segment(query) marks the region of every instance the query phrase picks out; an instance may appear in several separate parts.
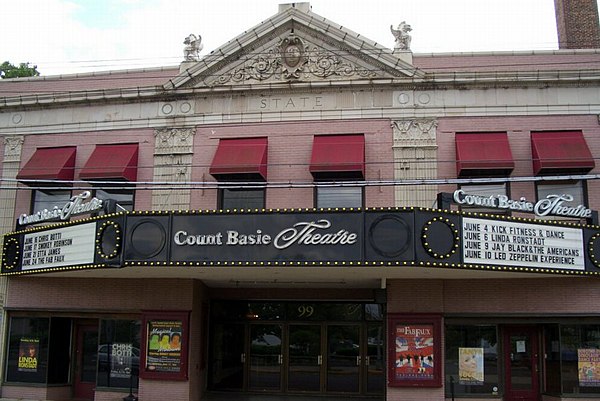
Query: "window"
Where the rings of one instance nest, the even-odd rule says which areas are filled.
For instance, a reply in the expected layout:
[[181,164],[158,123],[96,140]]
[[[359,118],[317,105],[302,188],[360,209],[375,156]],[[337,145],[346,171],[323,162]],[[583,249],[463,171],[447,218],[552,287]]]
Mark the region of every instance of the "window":
[[363,187],[334,186],[330,187],[321,187],[317,186],[315,191],[316,195],[316,199],[315,204],[317,208],[324,208],[347,207],[358,208],[363,206]]
[[[573,200],[569,202],[565,201],[564,206],[576,207],[580,205],[587,206],[587,199],[585,182],[580,180],[572,181],[564,180],[566,181],[538,182],[536,186],[537,200],[545,199],[549,195],[569,195],[573,197]],[[578,222],[580,221],[575,218],[564,217],[550,215],[544,217],[553,220],[570,220]]]
[[585,193],[584,182],[582,181],[553,181],[549,182],[539,182],[537,185],[537,200],[543,199],[550,195],[571,195],[573,199],[570,205],[575,206],[587,204]]
[[244,188],[238,189],[220,188],[219,193],[219,208],[223,210],[232,209],[263,209],[265,206],[265,188],[242,189]]
[[11,382],[45,383],[48,366],[48,342],[50,318],[12,317],[10,320],[8,352],[6,372],[6,381]]
[[446,341],[445,354],[445,369],[446,397],[450,397],[450,383],[454,383],[454,391],[456,396],[471,394],[492,394],[495,388],[499,387],[498,362],[498,346],[496,325],[447,325],[445,336]]
[[594,371],[598,366],[598,360],[600,357],[600,325],[596,324],[588,325],[569,325],[561,326],[561,372],[562,376],[563,394],[600,394],[597,376]]
[[69,201],[72,195],[70,190],[38,190],[33,191],[32,213],[35,213],[39,211],[43,211],[45,209],[52,210],[56,205],[60,210]]
[[8,356],[6,362],[6,381],[13,382],[60,384],[69,383],[69,371],[71,343],[71,319],[54,317],[11,317],[10,321],[8,343]]
[[[509,196],[508,184],[504,183],[492,184],[475,185],[460,185],[460,188],[467,194],[474,194],[484,196],[486,197],[502,195]],[[462,205],[461,210],[465,211],[482,213],[501,214],[507,213],[507,211],[502,209],[484,208],[483,207]]]
[[125,211],[123,210],[132,211],[134,208],[134,189],[114,189],[107,188],[103,189],[97,189],[95,192],[95,196],[99,199],[105,201],[110,199],[116,203],[114,205],[110,205],[109,209],[118,212]]
[[351,207],[363,207],[363,186],[319,186],[319,182],[353,180],[361,181],[365,179],[365,139],[363,134],[352,134],[350,135],[316,135],[313,139],[313,145],[309,170],[313,176],[317,185],[315,189],[315,207],[320,208]]
[[138,387],[140,356],[141,322],[137,320],[101,320],[98,353],[98,366],[97,385],[101,387],[124,388],[129,388],[131,384],[134,388]]

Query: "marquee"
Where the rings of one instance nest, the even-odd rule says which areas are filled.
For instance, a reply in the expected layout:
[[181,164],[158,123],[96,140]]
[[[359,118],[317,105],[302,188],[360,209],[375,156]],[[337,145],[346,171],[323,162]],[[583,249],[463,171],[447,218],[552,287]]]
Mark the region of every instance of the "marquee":
[[19,231],[5,235],[1,271],[5,275],[97,268],[126,268],[130,266],[263,266],[346,266],[358,269],[373,266],[413,266],[558,274],[600,275],[600,227],[560,222],[417,208],[369,208],[365,209],[277,209],[233,212],[223,211],[180,211],[162,212],[140,211],[113,214]]

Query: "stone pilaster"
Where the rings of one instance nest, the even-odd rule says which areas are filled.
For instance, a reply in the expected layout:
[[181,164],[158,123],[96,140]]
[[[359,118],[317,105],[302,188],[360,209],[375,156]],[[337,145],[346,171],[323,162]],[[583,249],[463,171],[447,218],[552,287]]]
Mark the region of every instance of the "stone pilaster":
[[[433,119],[414,119],[392,120],[393,131],[394,173],[396,180],[437,179],[437,143],[436,139],[437,121]],[[397,206],[434,207],[438,190],[436,185],[422,185],[397,185],[395,191],[395,202]]]
[[21,156],[21,152],[24,140],[23,136],[7,136],[3,138],[4,144],[4,152],[2,164],[2,191],[0,191],[0,233],[3,234],[14,230],[15,219],[14,210],[15,212],[16,192],[17,184],[15,180],[19,171]]
[[[17,186],[16,177],[19,171],[22,149],[24,141],[24,137],[19,135],[3,137],[4,145],[4,151],[2,163],[2,190],[0,190],[0,236],[14,230],[16,217],[15,212]],[[4,310],[7,288],[7,278],[3,275],[0,279],[0,322],[4,323],[5,315]],[[4,328],[5,324],[0,324],[0,338],[5,339]],[[2,343],[0,346],[0,359],[4,361],[4,351],[5,347]],[[2,255],[3,243],[0,243],[0,258]]]
[[[193,152],[193,139],[196,132],[194,128],[165,128],[155,130],[154,173],[153,182],[186,183],[191,181],[192,160]],[[190,205],[191,189],[178,189],[163,189],[153,190],[152,197],[152,206],[153,210],[171,210],[188,209]]]

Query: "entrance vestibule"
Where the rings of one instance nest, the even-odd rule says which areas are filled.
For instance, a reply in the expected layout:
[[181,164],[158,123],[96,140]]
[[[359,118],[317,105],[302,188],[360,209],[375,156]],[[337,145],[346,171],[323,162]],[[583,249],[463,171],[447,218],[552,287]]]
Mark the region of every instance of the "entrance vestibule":
[[211,390],[245,391],[251,392],[368,395],[383,395],[385,387],[385,339],[382,306],[377,304],[306,302],[214,302],[211,320],[210,358],[211,376],[209,380]]

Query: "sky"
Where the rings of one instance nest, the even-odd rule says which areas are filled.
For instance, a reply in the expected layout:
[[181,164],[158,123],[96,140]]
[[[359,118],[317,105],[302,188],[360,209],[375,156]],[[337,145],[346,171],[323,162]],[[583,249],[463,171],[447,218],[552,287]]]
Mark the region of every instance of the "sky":
[[[36,66],[42,75],[51,75],[119,69],[146,68],[160,66],[177,66],[183,59],[183,40],[191,33],[202,36],[203,50],[199,53],[203,56],[277,13],[279,4],[292,2],[283,0],[223,0],[212,2],[197,0],[31,0],[23,2],[4,0],[0,2],[0,63],[7,60],[13,64],[28,62]],[[311,0],[312,12],[350,29],[390,49],[394,47],[394,39],[389,28],[405,21],[412,26],[412,53],[466,52],[524,50],[550,50],[558,48],[553,0]]]

